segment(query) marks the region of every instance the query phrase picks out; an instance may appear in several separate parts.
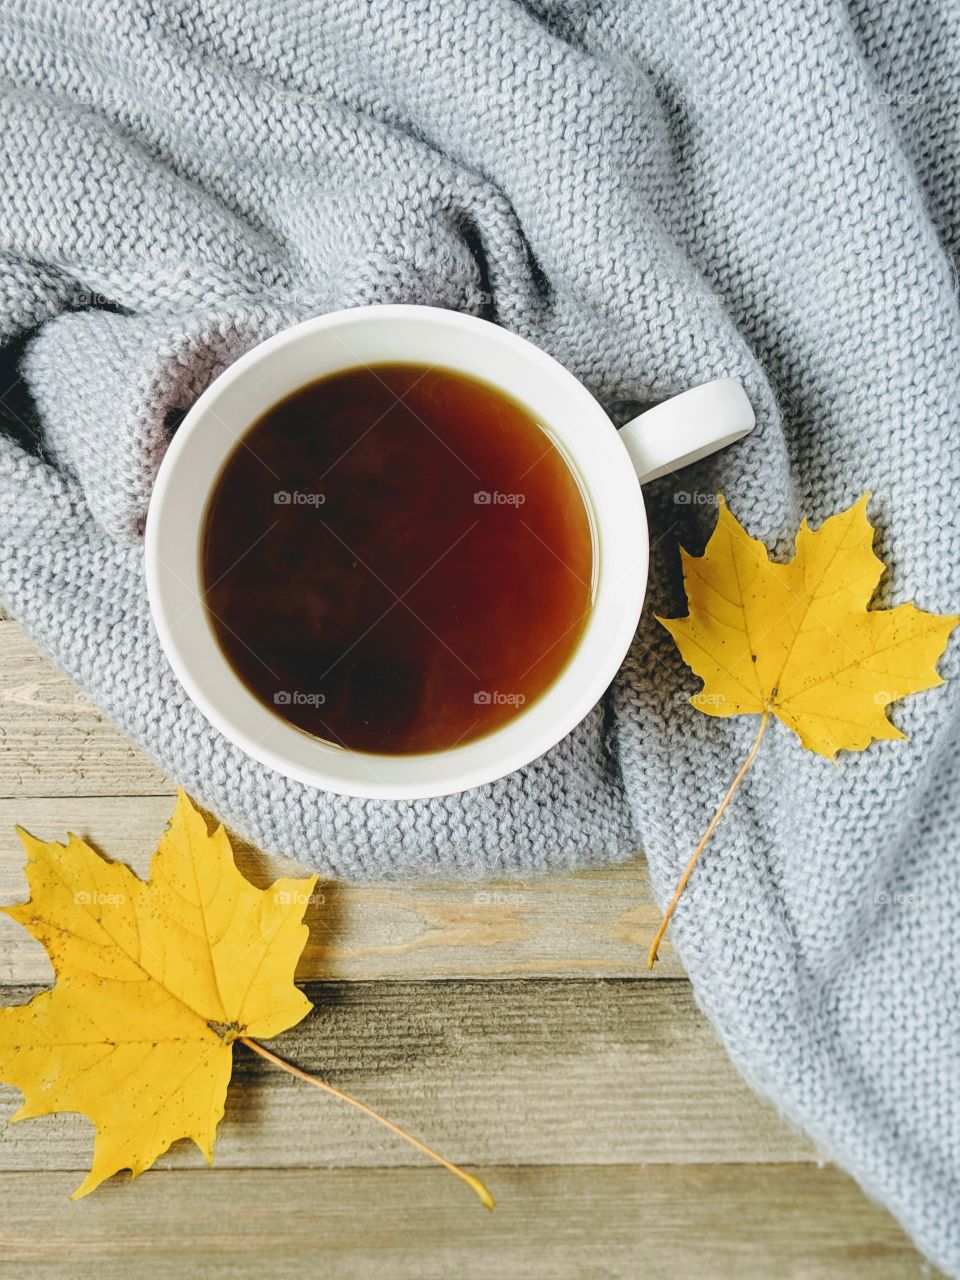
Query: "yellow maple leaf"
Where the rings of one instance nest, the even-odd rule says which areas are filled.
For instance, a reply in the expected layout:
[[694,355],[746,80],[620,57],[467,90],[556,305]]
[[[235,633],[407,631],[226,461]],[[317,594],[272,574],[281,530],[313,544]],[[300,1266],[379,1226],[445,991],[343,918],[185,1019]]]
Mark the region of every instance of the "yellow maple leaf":
[[73,1198],[85,1195],[114,1173],[128,1167],[136,1178],[179,1138],[192,1138],[209,1163],[232,1069],[232,1042],[241,1037],[272,1037],[300,1021],[313,1006],[294,984],[294,970],[309,933],[301,918],[317,878],[279,880],[267,890],[257,889],[239,873],[222,825],[211,836],[201,815],[181,791],[171,822],[152,861],[150,881],[143,881],[123,864],[108,862],[73,835],[66,846],[43,842],[18,829],[26,850],[30,902],[1,909],[44,943],[56,975],[56,985],[22,1006],[0,1009],[0,1078],[20,1088],[25,1101],[13,1120],[59,1111],[80,1111],[95,1123],[92,1168]]
[[796,538],[794,557],[786,564],[772,562],[764,545],[747,534],[720,497],[717,525],[700,558],[680,550],[689,611],[682,619],[657,619],[672,635],[685,662],[705,683],[690,703],[706,714],[719,717],[758,713],[761,719],[754,742],[688,862],[647,954],[651,969],[667,925],[700,856],[756,756],[772,716],[796,732],[804,748],[833,760],[839,750],[864,750],[873,740],[905,738],[887,716],[886,708],[895,700],[943,683],[935,667],[960,616],[929,614],[907,603],[885,611],[868,609],[884,568],[873,550],[874,530],[867,517],[869,494],[813,531],[804,518]]
[[805,748],[832,759],[840,749],[862,750],[874,739],[904,738],[885,713],[892,701],[942,683],[935,666],[959,617],[929,614],[908,603],[886,611],[867,609],[884,568],[872,549],[874,531],[866,515],[869,493],[849,509],[828,519],[814,532],[804,519],[797,535],[795,557],[787,564],[772,563],[763,544],[749,537],[721,499],[717,524],[701,558],[681,552],[690,615],[679,619],[658,619],[672,635],[685,661],[705,685],[690,701],[705,714],[724,717],[748,713],[770,713],[796,732]]

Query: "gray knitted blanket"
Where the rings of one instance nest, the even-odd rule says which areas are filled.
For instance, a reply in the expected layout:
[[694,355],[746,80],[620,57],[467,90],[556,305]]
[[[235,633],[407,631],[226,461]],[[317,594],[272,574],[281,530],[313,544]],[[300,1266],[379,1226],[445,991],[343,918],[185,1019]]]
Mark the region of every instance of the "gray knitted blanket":
[[[334,876],[526,873],[647,851],[657,893],[664,900],[756,730],[754,722],[709,720],[686,704],[697,684],[651,615],[684,613],[676,547],[699,548],[711,529],[718,487],[751,533],[785,552],[803,512],[816,522],[871,490],[885,561],[884,599],[947,613],[960,603],[960,325],[951,261],[960,228],[960,11],[946,4],[661,0],[221,0],[0,0],[2,433],[0,437],[0,600],[72,676],[187,789],[242,834]],[[715,376],[740,376],[758,412],[758,430],[737,448],[648,488],[654,562],[647,615],[609,700],[547,757],[498,784],[444,801],[396,804],[344,800],[286,781],[240,755],[193,710],[169,670],[147,615],[140,543],[153,476],[171,433],[200,390],[241,352],[280,327],[334,307],[402,300],[482,313],[538,343],[574,371],[617,416]],[[699,999],[743,1073],[895,1213],[933,1259],[960,1274],[960,857],[957,651],[952,646],[940,669],[955,681],[894,708],[909,741],[881,743],[832,767],[777,724],[695,876],[676,919],[676,936]]]

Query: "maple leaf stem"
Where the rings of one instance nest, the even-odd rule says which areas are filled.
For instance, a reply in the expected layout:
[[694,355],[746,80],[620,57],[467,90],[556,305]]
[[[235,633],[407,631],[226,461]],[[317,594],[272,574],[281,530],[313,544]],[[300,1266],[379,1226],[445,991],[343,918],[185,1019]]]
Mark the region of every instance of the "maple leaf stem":
[[296,1077],[320,1089],[349,1104],[383,1125],[395,1134],[458,1177],[472,1189],[487,1209],[493,1211],[496,1202],[483,1182],[446,1159],[375,1110],[319,1078],[310,1074],[281,1058],[256,1040],[241,1035],[239,1040],[257,1054]]
[[755,759],[772,714],[767,710],[762,713],[758,730],[750,750],[713,816],[685,869],[648,951],[647,962],[648,969],[652,969],[657,958],[659,947],[678,902],[703,851],[710,839],[728,805]]

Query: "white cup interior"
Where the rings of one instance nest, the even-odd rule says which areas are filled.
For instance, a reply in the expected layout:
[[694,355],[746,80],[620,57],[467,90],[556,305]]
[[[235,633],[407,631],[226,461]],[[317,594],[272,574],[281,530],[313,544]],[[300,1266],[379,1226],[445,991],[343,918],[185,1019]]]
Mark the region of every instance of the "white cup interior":
[[[642,496],[634,469],[612,423],[586,389],[557,362],[526,341],[486,321],[431,307],[375,305],[311,319],[262,343],[225,371],[198,400],[178,429],[161,466],[149,508],[146,533],[147,582],[153,619],[171,665],[193,702],[223,734],[253,758],[295,780],[343,794],[373,798],[420,798],[448,794],[495,780],[541,755],[574,728],[601,698],[622,661],[636,629],[647,581],[648,539]],[[453,369],[495,385],[526,407],[563,452],[580,483],[593,520],[596,598],[579,645],[567,667],[544,693],[496,731],[446,751],[402,756],[353,751],[312,737],[263,705],[236,675],[219,648],[204,606],[200,556],[203,520],[208,497],[222,467],[246,430],[270,407],[306,383],[339,370],[391,361],[406,361]]]

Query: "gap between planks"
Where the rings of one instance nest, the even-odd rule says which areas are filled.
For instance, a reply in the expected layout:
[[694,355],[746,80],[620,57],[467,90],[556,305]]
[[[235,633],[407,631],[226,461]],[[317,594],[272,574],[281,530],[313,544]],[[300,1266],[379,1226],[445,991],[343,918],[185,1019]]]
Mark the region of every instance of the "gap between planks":
[[[80,1219],[62,1200],[75,1183],[71,1174],[29,1172],[37,1125],[44,1125],[44,1155],[86,1168],[90,1129],[79,1116],[53,1117],[3,1129],[0,1182],[6,1217],[0,1240],[15,1273],[60,1279],[67,1256],[72,1278],[127,1276],[133,1256],[146,1275],[181,1277],[186,1258],[206,1274],[302,1276],[320,1254],[346,1264],[352,1277],[476,1275],[499,1271],[518,1277],[636,1276],[639,1257],[648,1277],[705,1274],[747,1280],[781,1270],[795,1277],[931,1277],[932,1273],[888,1214],[869,1202],[845,1174],[803,1163],[771,1164],[769,1160],[809,1161],[811,1149],[743,1085],[707,1028],[703,1043],[686,1057],[633,1055],[608,1076],[605,1053],[581,1070],[559,1051],[554,1075],[509,1060],[507,1073],[489,1072],[488,1099],[520,1089],[510,1108],[472,1109],[469,1103],[488,1082],[471,1072],[411,1080],[396,1072],[380,1088],[377,1063],[333,1063],[339,1082],[380,1105],[432,1141],[448,1131],[447,1154],[478,1159],[485,1135],[498,1134],[495,1188],[503,1197],[494,1236],[446,1173],[410,1167],[383,1172],[384,1149],[347,1109],[301,1109],[307,1099],[283,1102],[281,1080],[243,1085],[252,1064],[238,1063],[217,1159],[263,1164],[266,1144],[289,1158],[290,1132],[320,1135],[328,1159],[367,1150],[367,1168],[220,1169],[213,1172],[151,1172],[134,1188],[114,1178]],[[492,976],[645,975],[639,955],[659,917],[639,859],[620,867],[495,886],[432,883],[326,887],[300,977],[452,979]],[[173,784],[0,612],[0,902],[23,898],[22,852],[10,850],[10,816],[46,838],[62,838],[56,819],[143,871],[172,806]],[[513,1114],[517,1140],[529,1137],[521,1122],[539,1115],[545,1097],[555,1099],[557,1145],[580,1143],[559,1168],[502,1163],[511,1141],[498,1127]],[[0,983],[49,982],[51,974],[39,945],[16,938],[0,919]],[[601,1168],[576,1162],[591,1142],[618,1144],[625,1129],[651,1138],[638,1158],[646,1162],[667,1133],[668,1163],[642,1169],[603,1158]],[[669,1015],[675,1032],[689,1032],[699,1019],[685,982],[655,982],[622,986],[681,996]],[[290,864],[240,847],[237,861],[258,884],[290,871]],[[680,1088],[673,1111],[658,1116],[655,1102],[678,1068]],[[584,1127],[579,1133],[560,1094],[573,1079]],[[668,945],[657,978],[682,977],[682,969]],[[173,1168],[196,1156],[180,1143],[164,1160]],[[287,1036],[276,1047],[311,1051],[311,1041]],[[445,983],[421,982],[427,1002]],[[331,1067],[329,1041],[313,1069]],[[13,1112],[15,1091],[5,1090],[3,1117]],[[598,1132],[589,1105],[603,1097]],[[523,982],[516,990],[543,990],[547,984]],[[116,1231],[120,1196],[124,1230]],[[553,1038],[570,1043],[565,1026]]]
[[[315,1010],[271,1044],[277,1053],[368,1103],[457,1163],[530,1164],[809,1162],[816,1157],[810,1139],[785,1125],[773,1107],[753,1094],[734,1068],[684,983],[588,979],[305,984]],[[234,1076],[217,1147],[217,1164],[238,1167],[417,1165],[423,1158],[351,1107],[321,1095],[240,1045],[234,1051]],[[89,1162],[90,1126],[77,1115],[56,1115],[0,1127],[0,1170],[81,1169]],[[201,1158],[192,1145],[180,1144],[160,1165],[196,1166]],[[14,1114],[18,1092],[0,1087],[0,1123]],[[4,992],[5,1003],[22,1003],[38,989],[20,987]]]

